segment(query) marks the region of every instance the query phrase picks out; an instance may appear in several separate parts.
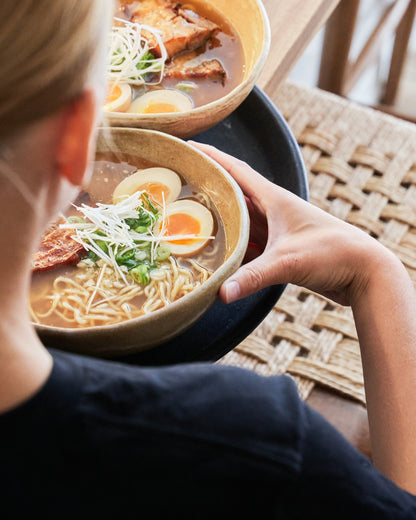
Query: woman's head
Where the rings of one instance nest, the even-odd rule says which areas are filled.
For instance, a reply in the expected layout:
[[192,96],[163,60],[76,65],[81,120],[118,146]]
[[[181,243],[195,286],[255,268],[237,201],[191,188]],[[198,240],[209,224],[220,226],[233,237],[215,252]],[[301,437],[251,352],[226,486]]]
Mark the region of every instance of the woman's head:
[[0,141],[23,128],[28,124],[50,115],[80,94],[88,86],[105,88],[103,75],[106,37],[108,32],[112,4],[110,0],[3,0],[0,3],[0,68],[2,72],[0,80]]
[[0,220],[0,239],[11,242],[19,239],[23,246],[39,240],[36,236],[58,212],[63,210],[77,193],[70,185],[79,185],[84,177],[88,161],[93,150],[91,138],[106,86],[105,72],[106,68],[107,40],[113,12],[113,0],[0,0],[0,138],[0,201],[3,216]]

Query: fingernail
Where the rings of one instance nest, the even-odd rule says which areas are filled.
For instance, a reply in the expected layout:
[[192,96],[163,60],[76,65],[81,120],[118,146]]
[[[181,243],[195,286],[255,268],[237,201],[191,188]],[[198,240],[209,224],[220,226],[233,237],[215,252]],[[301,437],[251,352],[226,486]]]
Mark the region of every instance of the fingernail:
[[238,299],[240,295],[240,287],[238,282],[236,281],[230,281],[225,284],[226,301],[227,300],[228,302],[233,301]]

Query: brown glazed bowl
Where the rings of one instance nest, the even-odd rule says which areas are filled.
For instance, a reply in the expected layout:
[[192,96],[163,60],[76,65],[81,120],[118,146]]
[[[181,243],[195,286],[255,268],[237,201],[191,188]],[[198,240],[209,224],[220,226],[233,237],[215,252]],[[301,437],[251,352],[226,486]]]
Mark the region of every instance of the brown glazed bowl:
[[161,114],[149,114],[108,113],[104,116],[107,125],[150,129],[161,131],[186,139],[212,127],[224,119],[238,107],[251,92],[266,62],[270,47],[270,27],[268,17],[261,0],[208,0],[204,3],[209,4],[227,19],[237,32],[241,40],[245,57],[245,71],[242,81],[227,95],[217,100],[186,112]]
[[248,244],[249,218],[244,196],[238,185],[226,171],[207,156],[180,139],[160,132],[138,129],[116,128],[101,129],[98,137],[97,152],[115,151],[138,156],[163,167],[171,168],[190,182],[197,185],[211,198],[224,227],[226,243],[225,261],[204,284],[185,296],[164,308],[143,316],[112,325],[75,329],[55,327],[35,324],[37,333],[46,346],[99,357],[120,356],[144,350],[168,341],[185,330],[198,320],[217,299],[220,285],[241,265]]

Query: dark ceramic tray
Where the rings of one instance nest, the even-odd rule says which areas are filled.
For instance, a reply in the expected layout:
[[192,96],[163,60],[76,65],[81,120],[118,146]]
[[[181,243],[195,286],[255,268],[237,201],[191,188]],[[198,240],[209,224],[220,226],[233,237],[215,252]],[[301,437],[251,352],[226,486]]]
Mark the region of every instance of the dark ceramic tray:
[[[192,138],[195,141],[211,144],[228,153],[243,160],[268,179],[305,199],[308,199],[307,177],[298,146],[286,122],[274,105],[259,88],[255,87],[248,97],[232,115],[211,129]],[[270,311],[283,292],[284,286],[279,285],[267,288],[253,295],[227,306],[218,300],[193,326],[179,336],[164,344],[139,353],[120,358],[123,362],[145,365],[156,365],[203,361],[216,361],[241,342],[257,327]]]

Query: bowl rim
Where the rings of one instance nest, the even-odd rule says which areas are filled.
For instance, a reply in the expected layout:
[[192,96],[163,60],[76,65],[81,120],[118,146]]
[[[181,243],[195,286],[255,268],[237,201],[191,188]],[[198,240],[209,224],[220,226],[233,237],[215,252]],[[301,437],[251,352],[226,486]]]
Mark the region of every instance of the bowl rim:
[[[148,314],[113,324],[101,325],[80,328],[60,327],[31,322],[37,331],[60,333],[66,336],[94,336],[99,332],[107,332],[117,330],[126,330],[132,328],[138,323],[147,323],[153,321],[161,313],[174,312],[176,308],[182,306],[196,298],[201,292],[206,290],[208,284],[216,287],[217,297],[220,284],[237,270],[243,259],[248,244],[250,220],[245,198],[241,188],[228,171],[207,155],[182,139],[160,131],[140,128],[101,126],[97,130],[101,132],[106,131],[115,132],[120,131],[124,133],[143,133],[164,139],[174,141],[201,157],[216,168],[227,180],[232,186],[236,196],[241,216],[241,232],[235,247],[227,260],[217,268],[209,279],[191,292],[161,309],[155,310]],[[233,266],[236,258],[240,258],[239,265]]]
[[124,120],[128,121],[132,119],[145,119],[148,121],[156,121],[162,117],[167,117],[171,120],[179,119],[185,115],[195,114],[196,116],[217,107],[219,105],[227,104],[229,100],[235,97],[240,91],[244,91],[251,83],[255,83],[266,63],[270,51],[271,43],[271,30],[270,21],[266,10],[262,0],[254,0],[258,7],[261,15],[264,31],[262,49],[249,75],[240,83],[233,88],[228,94],[206,104],[191,109],[186,111],[174,113],[147,114],[120,112],[101,112],[105,114],[105,118],[109,123],[113,120],[121,124]]

